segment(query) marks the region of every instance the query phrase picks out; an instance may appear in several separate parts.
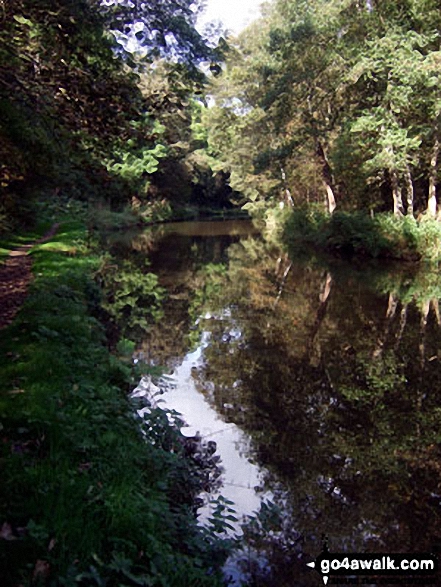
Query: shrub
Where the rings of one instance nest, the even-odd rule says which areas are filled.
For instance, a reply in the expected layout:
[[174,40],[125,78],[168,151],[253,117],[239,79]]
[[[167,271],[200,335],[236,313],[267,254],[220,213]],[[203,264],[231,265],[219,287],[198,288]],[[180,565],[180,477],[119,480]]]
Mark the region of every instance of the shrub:
[[373,217],[361,212],[337,212],[331,217],[315,210],[294,210],[284,225],[284,240],[291,251],[296,253],[306,246],[331,253],[349,257],[353,256],[373,258],[386,258],[410,261],[421,261],[436,263],[441,260],[441,225],[435,220],[423,217],[419,222],[412,217],[397,218],[390,214],[380,214]]
[[293,211],[286,221],[283,239],[288,243],[290,247],[295,249],[298,246],[302,246],[305,244],[312,246],[318,245],[319,246],[323,245],[322,241],[323,237],[323,228],[325,227],[327,218],[323,213],[313,208],[301,208]]
[[385,254],[388,248],[388,243],[381,231],[377,222],[369,216],[362,213],[356,213],[336,212],[327,223],[327,236],[326,249],[348,255],[352,255],[367,256],[375,258]]

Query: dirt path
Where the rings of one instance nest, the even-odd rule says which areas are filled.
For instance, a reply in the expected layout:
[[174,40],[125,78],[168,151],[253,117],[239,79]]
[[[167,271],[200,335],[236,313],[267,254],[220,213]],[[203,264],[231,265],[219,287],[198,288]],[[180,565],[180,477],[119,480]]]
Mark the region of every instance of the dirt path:
[[4,265],[0,266],[0,330],[10,324],[21,307],[27,295],[28,286],[32,279],[32,261],[29,255],[30,250],[34,245],[48,241],[58,230],[60,224],[56,223],[51,228],[43,237],[31,243],[10,252],[9,256]]

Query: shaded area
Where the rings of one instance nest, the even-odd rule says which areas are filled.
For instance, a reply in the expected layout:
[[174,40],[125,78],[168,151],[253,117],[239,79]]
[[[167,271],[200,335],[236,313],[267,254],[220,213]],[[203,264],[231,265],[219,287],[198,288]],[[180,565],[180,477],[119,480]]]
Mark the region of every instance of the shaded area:
[[[198,462],[176,426],[171,426],[165,413],[155,408],[142,418],[133,418],[139,403],[126,397],[132,383],[132,368],[107,351],[103,326],[90,314],[96,303],[96,287],[91,280],[100,260],[86,250],[84,228],[65,223],[56,243],[39,247],[33,255],[35,277],[22,310],[0,339],[0,387],[1,425],[0,460],[2,464],[2,482],[0,486],[0,565],[4,586],[58,584],[85,585],[99,584],[202,585],[209,587],[222,584],[221,567],[229,549],[228,540],[218,540],[214,529],[199,529],[194,515],[194,497],[205,483],[204,461]],[[222,523],[222,513],[215,522]]]
[[[31,268],[32,266],[32,260],[28,255],[33,245],[29,244],[12,251],[4,264],[0,266],[0,330],[10,324],[21,307],[26,298],[28,286],[32,278]],[[46,242],[57,232],[59,225],[55,223],[51,228],[42,238],[37,240],[34,244]]]
[[23,303],[26,297],[28,285],[31,279],[31,260],[25,253],[13,255],[11,252],[11,255],[0,269],[0,306],[1,310],[0,317],[0,329],[5,327],[11,322]]
[[322,550],[322,535],[329,536],[331,550],[349,552],[438,551],[441,545],[439,504],[441,499],[440,451],[439,444],[441,384],[440,349],[441,324],[439,306],[441,287],[438,274],[407,268],[364,266],[358,270],[340,261],[332,266],[311,258],[305,264],[255,238],[185,237],[180,233],[152,243],[152,266],[169,295],[160,326],[145,337],[142,347],[147,359],[175,369],[188,349],[205,341],[202,360],[191,373],[197,388],[226,424],[238,424],[252,439],[247,457],[266,468],[265,488],[275,496],[244,529],[250,550],[258,557],[242,556],[247,574],[260,585],[292,585],[293,572],[299,585],[319,584],[304,564]]

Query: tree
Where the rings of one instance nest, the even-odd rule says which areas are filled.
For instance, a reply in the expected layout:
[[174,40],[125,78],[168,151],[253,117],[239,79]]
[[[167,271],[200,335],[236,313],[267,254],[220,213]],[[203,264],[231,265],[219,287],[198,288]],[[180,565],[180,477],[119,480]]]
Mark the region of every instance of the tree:
[[[211,109],[216,127],[216,118],[229,126],[228,136],[212,141],[214,154],[231,167],[233,177],[244,169],[247,185],[259,185],[259,180],[269,175],[275,183],[271,195],[262,187],[252,197],[280,199],[282,193],[293,193],[297,202],[314,199],[320,192],[326,194],[327,210],[332,213],[336,206],[373,208],[387,205],[397,215],[414,214],[414,210],[427,208],[433,216],[436,212],[436,192],[439,140],[440,103],[437,90],[439,86],[439,41],[440,17],[435,0],[408,0],[377,2],[357,0],[327,1],[279,0],[268,6],[262,20],[242,35],[222,77],[214,88],[217,110]],[[234,159],[230,147],[246,151]],[[392,196],[386,204],[380,202],[387,190]],[[242,157],[247,161],[247,169],[243,168]],[[428,193],[428,204],[422,190]],[[247,124],[254,119],[258,124]]]
[[[431,58],[424,54],[431,43],[431,37],[419,34],[414,31],[407,31],[405,35],[401,29],[393,28],[382,36],[366,42],[363,54],[354,66],[353,74],[361,94],[360,106],[350,126],[350,131],[355,138],[354,143],[357,149],[364,153],[365,169],[370,180],[388,181],[391,187],[395,215],[402,215],[404,211],[402,192],[403,187],[407,197],[407,213],[413,215],[413,192],[412,169],[419,174],[428,148],[424,144],[432,131],[428,131],[426,119],[429,110],[433,111],[436,100],[432,87],[434,80],[434,73],[430,64]],[[368,95],[367,90],[374,80],[376,92]],[[432,120],[430,126],[436,125]]]
[[[337,183],[329,154],[341,119],[344,89],[342,74],[346,63],[339,51],[339,7],[335,4],[316,0],[312,3],[299,0],[295,2],[278,1],[271,6],[262,21],[244,33],[240,41],[238,58],[236,53],[230,61],[230,69],[227,74],[229,82],[234,75],[236,84],[226,83],[219,93],[220,80],[215,89],[216,99],[222,102],[221,109],[230,113],[236,108],[234,123],[243,125],[254,116],[258,123],[246,133],[254,148],[250,150],[245,147],[251,164],[249,170],[261,178],[268,173],[275,183],[274,193],[279,200],[282,193],[290,204],[291,191],[301,201],[304,197],[302,191],[325,194],[328,212],[332,213],[336,206]],[[262,130],[266,135],[261,141]]]
[[[201,85],[202,75],[196,73],[199,60],[214,54],[194,28],[194,14],[189,10],[190,3],[137,3],[130,8],[131,3],[110,3],[84,0],[54,1],[19,0],[14,2],[9,0],[2,3],[0,41],[0,152],[13,154],[2,159],[0,183],[3,191],[1,205],[6,216],[30,206],[22,194],[31,193],[39,185],[58,194],[66,186],[85,200],[85,192],[111,196],[115,203],[129,199],[158,167],[160,159],[166,156],[170,135],[161,123],[163,104],[154,109],[138,87],[141,62],[134,58],[123,60],[123,52],[117,50],[114,36],[108,32],[111,25],[115,31],[117,25],[130,27],[143,22],[144,28],[166,36],[173,33],[173,40],[161,50],[172,64],[167,73],[170,80],[180,71],[179,79],[188,94]],[[159,51],[159,42],[150,37],[148,60]],[[180,99],[177,82],[173,89],[175,98]]]
[[106,25],[112,32],[120,46],[126,53],[142,55],[150,59],[161,57],[167,57],[184,63],[194,71],[199,61],[208,59],[216,53],[210,50],[205,39],[198,32],[195,27],[196,19],[202,4],[201,0],[160,0],[152,0],[145,2],[138,0],[102,0],[98,2],[100,13],[104,16]]
[[[260,60],[259,47],[262,37],[260,25],[254,25],[246,34],[246,40],[233,40],[230,44],[224,69],[221,74],[213,78],[209,90],[212,103],[202,111],[201,123],[206,128],[206,144],[203,148],[205,155],[214,171],[223,170],[229,174],[231,187],[242,196],[237,203],[254,205],[260,201],[263,203],[271,197],[279,198],[281,178],[280,169],[260,169],[259,159],[273,142],[273,134],[270,120],[258,103],[259,93],[259,83],[254,74],[253,63]],[[248,40],[252,45],[247,48]]]

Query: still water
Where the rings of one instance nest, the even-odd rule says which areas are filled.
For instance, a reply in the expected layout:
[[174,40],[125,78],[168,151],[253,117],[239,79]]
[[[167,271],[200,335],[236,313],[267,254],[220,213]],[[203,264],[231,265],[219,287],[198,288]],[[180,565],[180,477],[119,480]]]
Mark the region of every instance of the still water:
[[[437,272],[417,271],[411,267],[373,266],[295,258],[264,241],[248,221],[179,223],[133,238],[132,247],[149,255],[149,271],[155,273],[166,293],[162,303],[163,317],[144,338],[138,354],[151,364],[166,366],[169,377],[157,383],[163,406],[180,412],[187,424],[182,433],[216,443],[222,466],[220,493],[231,502],[235,513],[231,531],[243,535],[246,547],[240,556],[243,576],[252,577],[258,586],[310,586],[323,584],[321,577],[305,565],[321,552],[325,538],[333,552],[439,552],[441,545],[441,318],[439,306],[441,280]],[[210,516],[210,500],[217,496],[207,493],[201,519]]]

